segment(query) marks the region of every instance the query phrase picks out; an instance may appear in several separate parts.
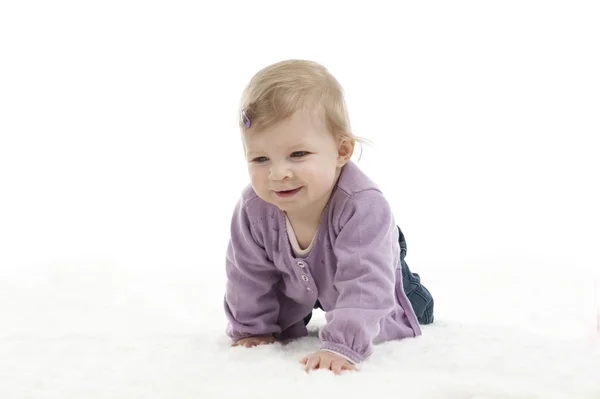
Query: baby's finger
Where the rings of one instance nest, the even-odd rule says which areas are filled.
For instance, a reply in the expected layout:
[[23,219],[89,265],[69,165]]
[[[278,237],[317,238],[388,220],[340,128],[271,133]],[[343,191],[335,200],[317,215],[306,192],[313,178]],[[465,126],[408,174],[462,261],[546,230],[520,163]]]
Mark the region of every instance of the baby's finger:
[[326,358],[322,358],[320,362],[319,368],[324,369],[330,369],[331,367],[332,361]]
[[358,370],[355,365],[348,363],[347,363],[342,366],[343,371],[344,370],[354,371],[358,371]]
[[318,356],[310,356],[306,364],[305,370],[308,372],[309,371],[318,368],[320,361],[320,357]]
[[306,363],[308,359],[309,356],[306,356],[300,360],[299,363],[306,365]]
[[344,365],[342,362],[338,361],[334,361],[331,365],[331,369],[335,375],[340,375]]

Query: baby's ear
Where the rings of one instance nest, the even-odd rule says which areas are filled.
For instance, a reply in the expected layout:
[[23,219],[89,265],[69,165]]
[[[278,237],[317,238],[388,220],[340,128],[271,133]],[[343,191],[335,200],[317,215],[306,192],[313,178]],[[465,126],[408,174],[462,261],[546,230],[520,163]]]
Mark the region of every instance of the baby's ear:
[[350,140],[343,138],[339,141],[338,152],[338,159],[337,166],[342,167],[348,162],[353,154],[355,144],[354,140]]

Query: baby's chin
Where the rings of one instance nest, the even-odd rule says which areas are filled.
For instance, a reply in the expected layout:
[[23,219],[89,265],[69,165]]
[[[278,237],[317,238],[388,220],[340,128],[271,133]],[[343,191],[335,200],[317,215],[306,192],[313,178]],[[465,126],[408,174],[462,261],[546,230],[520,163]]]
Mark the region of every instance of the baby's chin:
[[291,201],[288,199],[282,198],[284,199],[280,198],[274,193],[271,192],[266,195],[257,193],[260,198],[264,201],[276,207],[280,210],[285,212],[289,212],[295,210],[296,210],[300,207],[297,201]]
[[280,210],[287,213],[301,211],[299,210],[305,209],[304,208],[303,204],[299,201],[300,202],[286,202],[274,200],[269,202],[274,205]]
[[271,202],[271,204],[275,205],[278,209],[284,212],[291,212],[299,210],[301,208],[300,206],[288,203],[283,204],[278,202]]

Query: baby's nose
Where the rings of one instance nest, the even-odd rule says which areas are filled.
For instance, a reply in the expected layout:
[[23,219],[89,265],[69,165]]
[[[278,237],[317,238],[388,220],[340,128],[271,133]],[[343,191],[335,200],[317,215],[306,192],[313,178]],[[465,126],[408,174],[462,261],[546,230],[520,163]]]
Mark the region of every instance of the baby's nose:
[[269,176],[271,180],[282,180],[286,178],[290,178],[292,176],[292,172],[288,167],[284,166],[279,166],[275,165],[271,167]]

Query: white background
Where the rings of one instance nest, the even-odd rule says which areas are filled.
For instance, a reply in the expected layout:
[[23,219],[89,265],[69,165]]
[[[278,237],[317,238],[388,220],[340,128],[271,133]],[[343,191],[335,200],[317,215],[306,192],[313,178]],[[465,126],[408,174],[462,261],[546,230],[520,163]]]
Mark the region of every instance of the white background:
[[246,83],[261,67],[288,58],[310,59],[324,64],[344,86],[354,132],[374,143],[364,146],[359,166],[383,189],[408,240],[408,262],[436,295],[438,318],[473,323],[492,321],[538,332],[586,333],[594,330],[593,279],[600,271],[597,248],[600,241],[599,145],[600,121],[600,15],[596,2],[570,1],[343,2],[339,1],[267,2],[126,2],[4,2],[0,5],[0,308],[2,336],[138,331],[223,334],[224,257],[232,208],[248,181],[237,125],[238,100]]
[[2,267],[97,258],[115,262],[145,259],[141,262],[197,264],[223,250],[232,206],[247,179],[237,129],[237,104],[243,87],[258,69],[284,58],[308,58],[326,65],[345,87],[355,133],[375,143],[365,147],[360,164],[385,191],[408,238],[412,256],[422,259],[524,253],[598,266],[594,253],[598,240],[597,135],[600,131],[600,74],[598,13],[589,2],[446,2],[417,5],[374,2],[369,6],[330,2],[283,6],[285,2],[221,3],[212,6],[178,2],[49,3],[7,2],[2,5],[0,29],[2,53],[0,141]]

